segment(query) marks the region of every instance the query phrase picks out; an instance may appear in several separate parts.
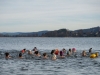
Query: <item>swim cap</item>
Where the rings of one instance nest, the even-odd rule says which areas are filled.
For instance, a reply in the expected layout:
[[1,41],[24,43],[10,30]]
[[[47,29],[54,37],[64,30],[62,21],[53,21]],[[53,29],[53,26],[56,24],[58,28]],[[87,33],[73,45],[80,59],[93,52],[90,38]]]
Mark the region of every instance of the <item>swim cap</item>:
[[74,48],[72,48],[73,53],[75,51],[77,50]]
[[56,56],[57,55],[59,54],[59,50],[57,48],[55,51]]

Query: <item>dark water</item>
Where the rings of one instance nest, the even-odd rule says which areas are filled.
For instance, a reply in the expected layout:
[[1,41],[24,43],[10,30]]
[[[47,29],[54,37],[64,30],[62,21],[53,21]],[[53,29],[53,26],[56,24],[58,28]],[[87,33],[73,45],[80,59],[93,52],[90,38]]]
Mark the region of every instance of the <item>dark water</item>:
[[[0,38],[0,75],[100,75],[100,56],[97,58],[92,59],[88,57],[81,57],[80,53],[84,50],[88,51],[88,49],[92,47],[93,48],[93,52],[99,52],[100,54],[100,38]],[[52,49],[58,48],[59,49],[65,48],[67,51],[70,47],[71,48],[75,47],[77,51],[77,57],[72,56],[64,58],[65,59],[58,59],[54,61],[50,60],[52,59],[45,60],[41,58],[36,58],[27,54],[27,53],[23,55],[24,59],[20,59],[18,58],[18,54],[21,49],[25,48],[29,50],[31,50],[36,46],[41,53],[42,54],[44,52],[50,53]],[[4,54],[5,52],[9,52],[12,57],[11,59],[6,60],[4,56]]]

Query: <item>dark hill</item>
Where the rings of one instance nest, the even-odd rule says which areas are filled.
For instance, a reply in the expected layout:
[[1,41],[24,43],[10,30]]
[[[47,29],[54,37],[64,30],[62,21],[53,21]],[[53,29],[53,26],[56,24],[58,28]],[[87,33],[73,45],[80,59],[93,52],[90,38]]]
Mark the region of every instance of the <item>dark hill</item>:
[[62,29],[51,31],[46,31],[32,32],[24,33],[20,32],[12,33],[0,33],[0,37],[100,37],[100,27],[92,27],[94,28],[82,29],[81,29],[73,31],[66,29]]

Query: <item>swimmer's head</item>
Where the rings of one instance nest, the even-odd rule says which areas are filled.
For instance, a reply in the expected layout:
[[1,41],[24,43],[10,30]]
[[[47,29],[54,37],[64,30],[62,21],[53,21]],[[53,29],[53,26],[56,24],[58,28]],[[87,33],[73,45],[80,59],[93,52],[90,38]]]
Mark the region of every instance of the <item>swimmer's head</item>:
[[8,57],[9,55],[8,51],[7,53],[6,51],[5,56]]
[[52,50],[51,53],[52,54],[56,51],[54,50]]
[[44,58],[46,56],[48,55],[45,53],[43,53]]
[[63,52],[61,50],[60,52],[60,56],[63,56]]
[[19,53],[19,57],[22,57],[22,53]]
[[68,50],[71,52],[71,49]]
[[36,51],[35,50],[35,54],[38,54],[40,52]]
[[76,52],[76,49],[74,48],[71,49],[73,50],[71,51]]

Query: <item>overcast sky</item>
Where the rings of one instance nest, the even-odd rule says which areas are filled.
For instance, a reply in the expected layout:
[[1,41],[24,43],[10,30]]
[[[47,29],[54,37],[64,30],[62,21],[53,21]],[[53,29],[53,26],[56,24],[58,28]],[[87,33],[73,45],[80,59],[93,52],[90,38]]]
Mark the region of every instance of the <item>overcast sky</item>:
[[74,30],[88,28],[99,26],[100,26],[100,0],[0,0],[0,32],[30,32],[46,30],[57,30],[63,28],[69,29],[70,30]]

